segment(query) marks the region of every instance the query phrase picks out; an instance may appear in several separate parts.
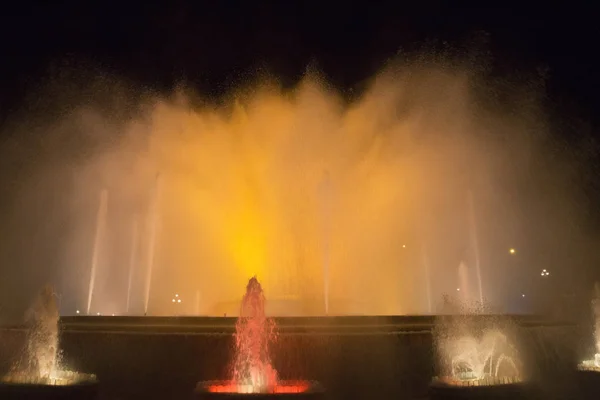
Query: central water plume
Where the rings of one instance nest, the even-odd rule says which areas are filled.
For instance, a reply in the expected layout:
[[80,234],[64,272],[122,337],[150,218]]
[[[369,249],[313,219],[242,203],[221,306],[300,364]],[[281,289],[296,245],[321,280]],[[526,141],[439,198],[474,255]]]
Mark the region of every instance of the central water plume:
[[236,352],[233,369],[233,380],[237,387],[238,392],[244,393],[251,392],[264,392],[273,388],[277,385],[277,372],[272,368],[269,352],[269,345],[276,337],[274,321],[265,316],[265,297],[261,286],[256,277],[252,277],[249,281],[241,304],[240,315],[236,324],[236,332],[235,336]]
[[277,372],[272,366],[269,351],[269,346],[276,338],[276,326],[273,320],[265,316],[265,298],[262,287],[257,278],[253,277],[249,281],[246,287],[246,292],[242,300],[239,317],[236,324],[235,343],[235,354],[232,369],[232,380],[199,382],[196,388],[196,393],[202,398],[214,399],[219,398],[230,398],[235,395],[264,395],[268,398],[277,397],[282,394],[287,398],[294,398],[298,396],[303,399],[318,398],[323,393],[323,389],[318,382],[301,380],[291,381],[279,380]]

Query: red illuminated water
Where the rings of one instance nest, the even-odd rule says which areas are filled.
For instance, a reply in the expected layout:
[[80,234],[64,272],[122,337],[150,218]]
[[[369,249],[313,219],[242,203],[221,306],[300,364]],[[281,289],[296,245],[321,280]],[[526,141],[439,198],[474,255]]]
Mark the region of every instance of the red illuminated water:
[[265,315],[265,299],[263,289],[255,276],[247,283],[246,292],[242,300],[239,317],[236,326],[235,342],[236,346],[236,354],[233,369],[233,379],[238,386],[255,388],[258,392],[267,391],[277,384],[277,371],[272,367],[269,352],[269,343],[276,339],[275,323]]
[[[282,394],[303,393],[309,390],[310,386],[309,382],[302,381],[292,382],[281,382],[270,388],[268,388],[268,393]],[[210,385],[207,390],[212,393],[254,393],[251,387],[247,387],[241,386],[232,381],[225,381],[216,384]]]
[[263,290],[257,278],[253,277],[249,281],[246,288],[246,292],[242,300],[239,317],[236,324],[235,342],[236,346],[235,358],[233,364],[233,380],[216,382],[208,386],[207,391],[215,393],[299,393],[306,392],[310,386],[309,382],[301,381],[278,381],[277,371],[272,367],[269,351],[269,345],[277,338],[275,321],[265,316],[265,298]]

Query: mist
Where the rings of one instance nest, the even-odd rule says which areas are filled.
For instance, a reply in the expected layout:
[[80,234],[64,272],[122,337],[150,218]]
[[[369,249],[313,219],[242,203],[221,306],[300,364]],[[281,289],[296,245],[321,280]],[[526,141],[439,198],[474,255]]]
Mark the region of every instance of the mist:
[[[584,267],[596,261],[592,236],[581,227],[588,211],[581,205],[584,194],[577,179],[583,168],[571,154],[559,152],[543,102],[543,85],[500,82],[467,63],[394,61],[369,81],[364,90],[350,101],[312,70],[294,87],[283,89],[274,78],[252,82],[217,101],[183,86],[165,96],[103,77],[64,89],[65,79],[44,91],[52,106],[26,109],[13,118],[2,146],[2,201],[0,311],[6,318],[19,316],[44,283],[51,282],[61,294],[61,313],[68,314],[86,310],[101,190],[107,190],[107,205],[90,313],[124,314],[132,255],[134,229],[138,229],[129,313],[144,314],[149,260],[154,259],[147,309],[150,315],[235,313],[249,277],[256,275],[263,285],[273,315],[323,314],[326,290],[330,314],[421,314],[437,310],[443,294],[457,295],[461,262],[468,276],[470,296],[476,297],[475,259],[467,198],[472,193],[484,299],[503,312],[531,312],[536,279],[542,267],[573,281],[572,286],[586,291]],[[152,217],[156,217],[155,246],[151,246]],[[176,293],[184,300],[180,305],[171,302]]]

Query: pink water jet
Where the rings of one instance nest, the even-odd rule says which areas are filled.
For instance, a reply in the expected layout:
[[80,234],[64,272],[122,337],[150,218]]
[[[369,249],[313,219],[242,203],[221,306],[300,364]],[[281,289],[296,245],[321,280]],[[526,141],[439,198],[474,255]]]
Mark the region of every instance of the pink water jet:
[[253,276],[249,281],[246,287],[246,292],[242,300],[239,317],[236,323],[235,344],[235,355],[232,366],[233,375],[231,380],[204,382],[199,382],[195,392],[202,398],[214,398],[218,394],[262,394],[270,396],[303,394],[312,398],[323,391],[316,382],[304,381],[279,381],[277,371],[272,367],[269,349],[269,345],[277,339],[276,323],[265,315],[265,297],[262,287],[257,278]]
[[236,326],[235,342],[236,346],[236,354],[233,367],[233,380],[243,393],[250,387],[259,392],[268,391],[277,385],[277,371],[272,367],[269,352],[269,343],[277,339],[275,322],[265,316],[265,299],[263,289],[255,276],[247,283],[246,292],[242,300],[239,317]]

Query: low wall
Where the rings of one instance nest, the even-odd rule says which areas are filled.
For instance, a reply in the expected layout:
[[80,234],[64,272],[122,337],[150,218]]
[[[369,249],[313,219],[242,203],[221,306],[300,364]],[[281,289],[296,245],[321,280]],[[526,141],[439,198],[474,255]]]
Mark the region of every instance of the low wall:
[[[73,369],[97,375],[101,383],[101,399],[143,398],[148,399],[190,399],[196,381],[228,378],[232,355],[235,320],[231,318],[83,317],[70,317],[61,319],[61,346],[65,363]],[[434,317],[329,317],[325,318],[278,318],[279,340],[272,345],[273,363],[282,378],[319,380],[326,388],[331,399],[414,399],[426,397],[428,384],[436,369],[432,333]],[[545,381],[573,367],[577,360],[576,349],[571,344],[577,342],[577,327],[550,323],[534,317],[517,317],[517,322],[525,350],[523,358],[530,367],[532,379]],[[18,327],[0,329],[0,369],[5,371],[22,346],[25,331]]]

